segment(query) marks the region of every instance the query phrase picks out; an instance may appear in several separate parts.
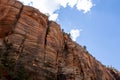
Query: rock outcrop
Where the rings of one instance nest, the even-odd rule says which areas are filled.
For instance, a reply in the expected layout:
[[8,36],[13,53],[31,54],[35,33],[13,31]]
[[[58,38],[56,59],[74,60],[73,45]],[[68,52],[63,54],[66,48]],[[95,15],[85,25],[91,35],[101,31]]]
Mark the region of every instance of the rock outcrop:
[[43,14],[36,9],[32,7],[28,6],[24,6],[21,2],[14,0],[0,0],[0,80],[120,80],[120,74],[119,72],[114,70],[114,69],[107,68],[98,61],[91,55],[88,52],[88,51],[81,46],[76,43],[76,42],[72,41],[69,34],[67,34],[61,30],[60,25],[59,26],[56,22],[50,21],[49,21],[47,16]]

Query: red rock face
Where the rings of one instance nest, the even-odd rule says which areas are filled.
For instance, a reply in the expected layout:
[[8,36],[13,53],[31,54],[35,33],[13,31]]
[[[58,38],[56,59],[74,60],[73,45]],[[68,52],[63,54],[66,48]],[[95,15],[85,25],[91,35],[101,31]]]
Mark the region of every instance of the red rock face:
[[25,6],[21,3],[15,0],[0,0],[0,44],[1,42],[0,49],[0,79],[3,80],[7,79],[8,80],[119,80],[120,78],[119,72],[113,72],[115,71],[107,68],[98,61],[91,55],[88,52],[88,51],[73,41],[71,40],[70,35],[67,34],[61,30],[60,25],[59,26],[56,22],[50,21],[49,21],[47,16],[43,14],[36,9],[32,7],[28,6]]
[[0,38],[7,36],[7,35],[12,33],[12,31],[14,28],[16,24],[17,20],[19,17],[21,11],[22,5],[21,3],[13,0],[0,0]]

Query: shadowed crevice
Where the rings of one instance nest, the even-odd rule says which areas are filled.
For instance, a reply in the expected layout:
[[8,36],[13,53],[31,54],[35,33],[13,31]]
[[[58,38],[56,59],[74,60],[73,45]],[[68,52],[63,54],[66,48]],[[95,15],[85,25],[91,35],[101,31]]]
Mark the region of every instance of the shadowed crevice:
[[16,20],[14,24],[15,25],[14,28],[15,28],[17,23],[20,18],[21,14],[23,10],[24,5],[22,5],[22,6],[17,16],[16,15]]

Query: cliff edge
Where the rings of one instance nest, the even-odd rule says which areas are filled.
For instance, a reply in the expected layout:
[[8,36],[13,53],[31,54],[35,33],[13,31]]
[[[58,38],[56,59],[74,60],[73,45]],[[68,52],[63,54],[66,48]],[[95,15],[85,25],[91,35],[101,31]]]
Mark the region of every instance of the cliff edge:
[[49,21],[47,16],[43,14],[36,9],[32,7],[28,6],[24,6],[21,2],[14,0],[0,0],[0,80],[120,80],[120,74],[118,71],[114,69],[108,68],[103,65],[98,61],[91,55],[89,53],[87,50],[75,42],[71,40],[70,35],[67,34],[61,30],[60,25],[55,22],[51,21]]

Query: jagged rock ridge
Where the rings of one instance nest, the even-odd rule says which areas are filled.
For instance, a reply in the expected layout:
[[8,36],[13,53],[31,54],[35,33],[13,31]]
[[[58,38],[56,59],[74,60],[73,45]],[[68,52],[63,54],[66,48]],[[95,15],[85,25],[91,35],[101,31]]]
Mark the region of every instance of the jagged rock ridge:
[[18,1],[14,0],[0,0],[0,80],[52,80],[120,80],[120,74],[119,72],[112,69],[107,68],[99,62],[82,47],[73,41],[71,40],[70,36],[61,30],[59,25],[55,22],[51,21],[49,21],[47,16],[43,14],[36,9],[32,7],[28,6],[24,6],[23,4]]

